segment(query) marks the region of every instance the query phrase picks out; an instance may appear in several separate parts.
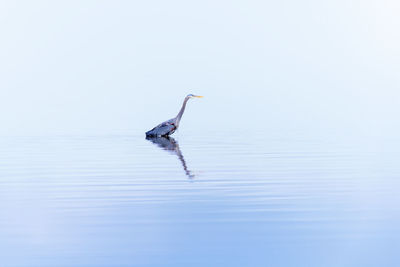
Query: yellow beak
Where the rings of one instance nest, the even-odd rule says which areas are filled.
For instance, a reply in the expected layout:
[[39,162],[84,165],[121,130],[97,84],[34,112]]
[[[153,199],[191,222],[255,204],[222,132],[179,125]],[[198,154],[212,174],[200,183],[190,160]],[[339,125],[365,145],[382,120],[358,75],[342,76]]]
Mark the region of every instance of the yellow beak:
[[203,98],[203,96],[194,96],[198,98]]

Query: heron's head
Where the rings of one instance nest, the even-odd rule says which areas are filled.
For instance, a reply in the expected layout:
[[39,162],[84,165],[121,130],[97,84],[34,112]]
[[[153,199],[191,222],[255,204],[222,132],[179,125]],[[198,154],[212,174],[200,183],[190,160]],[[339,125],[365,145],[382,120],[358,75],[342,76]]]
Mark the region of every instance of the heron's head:
[[204,96],[192,95],[194,94],[189,94],[188,93],[187,98],[201,98]]

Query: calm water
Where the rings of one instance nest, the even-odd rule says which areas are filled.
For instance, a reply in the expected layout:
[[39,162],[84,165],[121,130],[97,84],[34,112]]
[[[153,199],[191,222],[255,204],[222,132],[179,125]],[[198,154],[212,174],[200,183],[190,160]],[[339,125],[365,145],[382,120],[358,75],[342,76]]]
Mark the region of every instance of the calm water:
[[146,140],[142,133],[111,135],[32,136],[2,137],[0,143],[0,266],[255,266],[400,266],[400,230],[400,144],[397,138],[367,137],[353,138],[288,136],[236,133],[179,134],[173,139],[160,139]]

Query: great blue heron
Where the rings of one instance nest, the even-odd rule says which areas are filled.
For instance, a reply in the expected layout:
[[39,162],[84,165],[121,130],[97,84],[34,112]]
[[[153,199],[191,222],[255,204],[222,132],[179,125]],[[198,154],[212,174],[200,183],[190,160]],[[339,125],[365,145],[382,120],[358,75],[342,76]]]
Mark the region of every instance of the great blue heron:
[[177,128],[179,127],[179,123],[183,114],[184,113],[187,101],[192,98],[200,98],[203,96],[192,95],[194,94],[190,94],[185,97],[181,109],[176,117],[166,121],[158,125],[152,129],[147,132],[146,131],[146,136],[168,136],[174,133]]

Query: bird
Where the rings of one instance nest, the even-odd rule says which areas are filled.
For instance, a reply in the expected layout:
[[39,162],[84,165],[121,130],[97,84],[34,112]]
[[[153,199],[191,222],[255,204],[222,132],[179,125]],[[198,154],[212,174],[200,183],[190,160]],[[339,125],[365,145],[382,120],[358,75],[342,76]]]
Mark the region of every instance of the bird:
[[179,112],[176,117],[166,121],[158,125],[152,129],[146,132],[146,136],[149,137],[164,136],[168,136],[174,133],[179,126],[180,121],[185,110],[186,105],[188,100],[192,98],[202,98],[203,96],[194,95],[192,94],[188,94],[185,98],[183,102],[182,106]]

